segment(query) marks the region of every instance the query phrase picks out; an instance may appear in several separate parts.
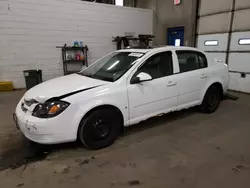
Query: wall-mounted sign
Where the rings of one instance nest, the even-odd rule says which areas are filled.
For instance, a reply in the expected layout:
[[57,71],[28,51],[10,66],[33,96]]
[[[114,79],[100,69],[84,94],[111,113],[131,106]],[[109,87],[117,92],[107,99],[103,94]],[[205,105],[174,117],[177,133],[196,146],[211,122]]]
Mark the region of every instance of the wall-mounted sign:
[[175,39],[175,46],[180,46],[181,40],[179,39]]
[[174,5],[180,5],[182,0],[174,0]]
[[115,5],[119,6],[123,6],[124,4],[124,0],[115,0]]

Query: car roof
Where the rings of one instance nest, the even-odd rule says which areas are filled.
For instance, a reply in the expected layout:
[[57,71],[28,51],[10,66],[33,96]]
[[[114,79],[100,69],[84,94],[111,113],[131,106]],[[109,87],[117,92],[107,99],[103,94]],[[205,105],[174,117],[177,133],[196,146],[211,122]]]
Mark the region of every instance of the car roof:
[[118,50],[120,52],[137,52],[141,53],[154,52],[165,50],[167,51],[168,50],[189,50],[200,51],[199,49],[191,47],[183,46],[159,46],[155,47],[147,48],[143,49],[137,48],[133,48]]

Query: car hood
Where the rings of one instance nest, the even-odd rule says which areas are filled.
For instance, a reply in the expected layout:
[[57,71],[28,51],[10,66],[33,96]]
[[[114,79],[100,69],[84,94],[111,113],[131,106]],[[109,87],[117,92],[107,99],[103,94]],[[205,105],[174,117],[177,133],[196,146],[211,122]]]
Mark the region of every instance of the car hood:
[[24,97],[26,101],[35,100],[39,102],[42,103],[51,98],[64,97],[86,90],[103,85],[110,83],[105,81],[95,79],[80,75],[76,74],[72,74],[70,75],[69,75],[53,79],[42,83],[34,87],[27,91]]

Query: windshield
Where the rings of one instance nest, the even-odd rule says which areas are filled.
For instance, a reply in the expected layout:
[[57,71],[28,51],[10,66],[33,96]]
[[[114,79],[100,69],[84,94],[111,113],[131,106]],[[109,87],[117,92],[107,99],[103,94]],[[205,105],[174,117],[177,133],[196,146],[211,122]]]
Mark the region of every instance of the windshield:
[[114,52],[112,53],[107,55],[102,58],[96,62],[86,69],[77,74],[80,74],[89,77],[102,80],[113,82],[120,78],[127,71],[134,65],[136,61],[144,55],[144,53],[130,52]]

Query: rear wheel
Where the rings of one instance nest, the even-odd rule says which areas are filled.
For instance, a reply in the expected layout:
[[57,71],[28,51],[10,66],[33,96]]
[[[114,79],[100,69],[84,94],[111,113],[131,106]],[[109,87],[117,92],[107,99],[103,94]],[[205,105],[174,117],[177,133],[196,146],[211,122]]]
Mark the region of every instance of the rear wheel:
[[200,106],[200,110],[205,113],[213,113],[218,107],[221,101],[222,97],[222,92],[220,87],[216,85],[212,85],[207,91],[203,100],[202,104]]
[[91,149],[100,149],[108,146],[112,144],[120,134],[122,123],[120,116],[115,110],[107,108],[102,108],[104,109],[98,109],[89,114],[87,117],[82,120],[78,133],[78,137],[81,142],[86,146]]

